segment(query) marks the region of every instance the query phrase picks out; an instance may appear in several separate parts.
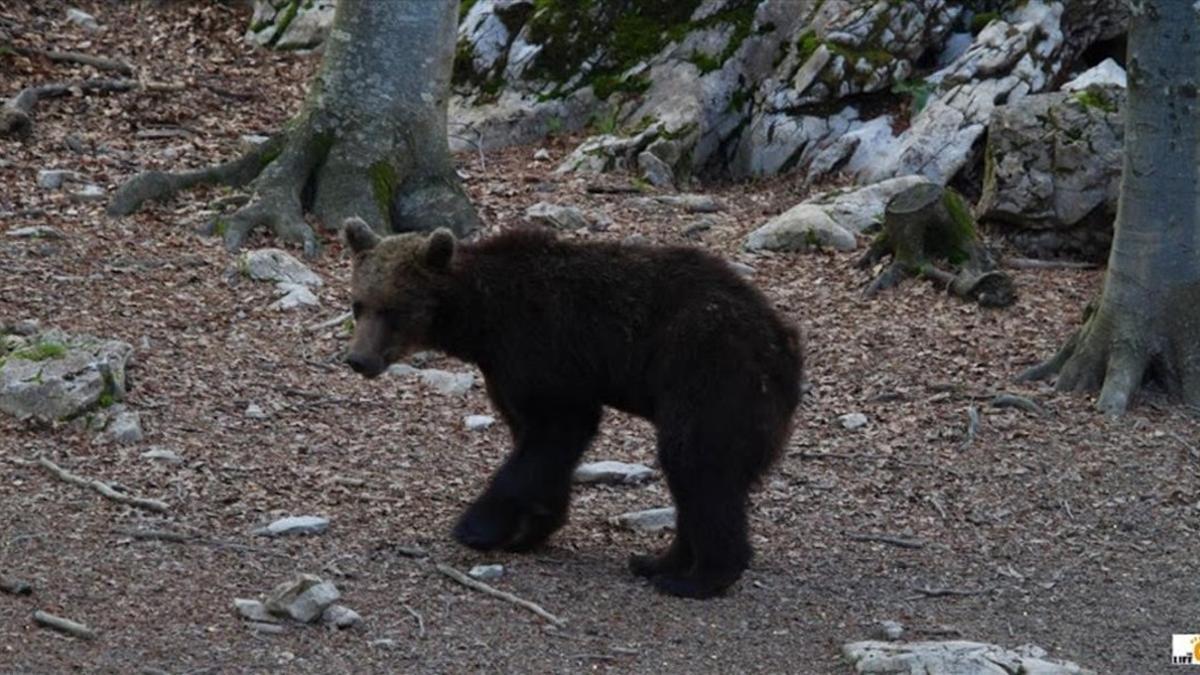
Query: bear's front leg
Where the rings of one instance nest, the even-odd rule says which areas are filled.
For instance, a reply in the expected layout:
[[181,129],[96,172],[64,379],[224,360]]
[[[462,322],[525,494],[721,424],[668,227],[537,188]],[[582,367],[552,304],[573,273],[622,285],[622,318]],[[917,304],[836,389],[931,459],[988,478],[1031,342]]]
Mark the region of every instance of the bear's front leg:
[[527,551],[543,543],[565,522],[568,510],[573,469],[596,431],[599,419],[599,408],[593,411],[570,413],[560,410],[548,419],[543,415],[522,419],[515,450],[492,479],[486,491],[464,513],[453,531],[455,539],[466,546],[479,550],[503,549],[513,551]]

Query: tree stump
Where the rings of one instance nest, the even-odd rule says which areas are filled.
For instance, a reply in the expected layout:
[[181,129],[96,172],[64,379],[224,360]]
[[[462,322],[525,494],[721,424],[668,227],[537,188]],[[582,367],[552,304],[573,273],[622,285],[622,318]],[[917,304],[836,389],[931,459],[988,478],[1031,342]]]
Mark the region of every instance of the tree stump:
[[[885,211],[883,229],[857,264],[862,269],[869,269],[890,255],[891,261],[866,288],[865,296],[872,297],[882,290],[896,286],[908,276],[923,276],[942,283],[955,295],[987,307],[1001,307],[1011,305],[1016,300],[1016,290],[1010,277],[997,269],[996,261],[979,238],[975,222],[963,198],[952,190],[929,182],[905,190],[890,200]],[[947,264],[953,271],[940,268],[934,262]]]

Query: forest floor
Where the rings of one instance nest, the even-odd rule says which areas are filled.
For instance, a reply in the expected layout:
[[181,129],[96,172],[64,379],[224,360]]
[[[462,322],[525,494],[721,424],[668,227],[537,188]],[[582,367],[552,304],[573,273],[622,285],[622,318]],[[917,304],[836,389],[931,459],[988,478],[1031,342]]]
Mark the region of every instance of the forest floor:
[[[38,429],[0,418],[0,573],[32,582],[31,596],[0,595],[0,672],[372,672],[849,672],[840,645],[873,636],[881,619],[901,622],[907,639],[968,639],[1014,646],[1030,643],[1103,673],[1160,673],[1169,662],[1170,634],[1199,632],[1200,427],[1193,414],[1148,395],[1123,419],[1104,418],[1085,396],[1056,394],[1048,385],[1014,385],[1016,374],[1057,349],[1102,281],[1100,271],[1017,271],[1020,301],[1006,310],[983,310],[915,280],[868,301],[852,254],[748,255],[739,246],[747,232],[804,197],[793,178],[699,187],[725,204],[695,241],[684,234],[699,216],[636,206],[631,195],[588,194],[585,179],[553,176],[572,139],[459,158],[468,189],[490,231],[521,224],[525,207],[542,200],[573,204],[611,218],[607,232],[574,232],[581,239],[619,240],[634,234],[665,244],[695,244],[755,268],[751,278],[805,332],[808,394],[785,457],[752,501],[755,563],[728,597],[702,602],[659,596],[625,570],[628,553],[660,548],[667,536],[633,534],[607,523],[615,513],[670,504],[665,485],[578,488],[569,524],[537,553],[481,555],[457,546],[448,535],[453,521],[507,452],[506,429],[466,430],[465,414],[494,414],[478,383],[464,398],[444,398],[401,376],[366,381],[338,363],[347,339],[341,328],[307,329],[347,310],[348,260],[331,234],[313,268],[325,279],[319,311],[270,310],[271,286],[244,280],[220,242],[195,234],[218,190],[198,190],[124,220],[105,217],[102,202],[78,203],[35,184],[38,169],[71,169],[110,191],[139,169],[199,167],[238,154],[240,135],[269,133],[296,111],[319,56],[253,50],[240,39],[248,16],[221,3],[177,3],[140,11],[137,3],[80,2],[105,28],[94,34],[64,20],[65,3],[6,3],[0,18],[22,29],[25,43],[128,60],[146,81],[183,85],[175,90],[68,96],[39,103],[31,139],[0,141],[0,230],[45,224],[63,231],[63,240],[0,238],[0,321],[21,319],[127,341],[137,349],[128,406],[142,413],[147,440],[132,448],[100,443],[76,428]],[[298,571],[332,579],[365,623],[347,632],[296,626],[281,635],[255,633],[233,610],[234,597],[258,597]],[[464,588],[434,571],[432,560],[464,570],[486,561],[507,567],[495,586],[538,603],[569,621],[561,630],[516,606]],[[588,458],[654,463],[652,430],[645,422],[610,413]],[[117,504],[16,461],[43,454],[74,471],[171,504],[158,516]],[[0,56],[0,96],[27,86],[99,75],[92,68],[9,54]],[[317,537],[266,539],[250,533],[278,516],[325,515],[332,526]],[[38,628],[31,617],[38,608],[86,623],[100,633],[92,642]],[[197,532],[227,545],[143,541],[121,533],[134,528]],[[999,391],[1030,397],[1046,409],[1044,416],[988,404]],[[922,542],[917,549],[855,539],[853,533],[886,533]],[[177,452],[182,464],[155,463],[140,454],[153,446]],[[848,432],[835,419],[853,411],[867,415],[866,428]],[[964,442],[971,406],[983,416],[978,435]],[[468,366],[438,358],[433,366],[463,372]],[[429,559],[405,557],[405,547],[421,547]],[[251,403],[267,412],[264,420],[243,413]]]

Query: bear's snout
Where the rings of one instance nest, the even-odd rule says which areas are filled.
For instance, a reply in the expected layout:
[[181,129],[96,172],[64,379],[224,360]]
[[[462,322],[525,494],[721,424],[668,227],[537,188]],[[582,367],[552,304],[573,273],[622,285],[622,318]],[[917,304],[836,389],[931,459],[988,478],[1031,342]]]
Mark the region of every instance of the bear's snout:
[[383,360],[377,356],[369,356],[355,353],[351,353],[346,358],[346,362],[351,369],[369,379],[378,376],[386,369],[386,365]]

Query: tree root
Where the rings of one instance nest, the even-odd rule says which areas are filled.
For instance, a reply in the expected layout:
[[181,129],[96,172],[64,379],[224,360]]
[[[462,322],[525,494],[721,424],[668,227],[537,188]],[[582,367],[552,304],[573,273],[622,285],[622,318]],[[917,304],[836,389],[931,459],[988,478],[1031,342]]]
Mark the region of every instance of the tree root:
[[123,61],[71,51],[64,52],[23,47],[14,47],[13,51],[28,56],[39,56],[55,62],[76,63],[91,66],[100,70],[112,71],[125,76],[131,76],[135,73],[133,66]]
[[33,126],[33,110],[40,99],[63,96],[73,91],[91,92],[125,92],[141,88],[141,84],[133,79],[90,79],[75,82],[50,84],[28,87],[6,101],[0,109],[0,137],[10,137],[25,138],[32,134]]
[[63,481],[79,486],[91,489],[110,500],[151,511],[161,513],[169,510],[168,505],[162,501],[125,494],[114,489],[108,484],[98,480],[85,478],[71,473],[63,469],[50,460],[40,456],[35,462]]

